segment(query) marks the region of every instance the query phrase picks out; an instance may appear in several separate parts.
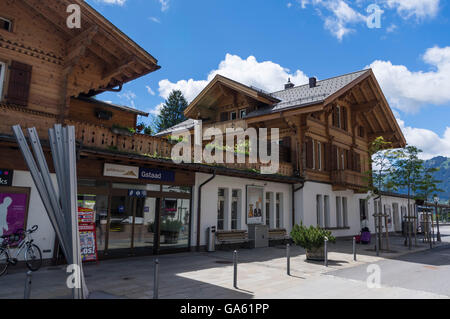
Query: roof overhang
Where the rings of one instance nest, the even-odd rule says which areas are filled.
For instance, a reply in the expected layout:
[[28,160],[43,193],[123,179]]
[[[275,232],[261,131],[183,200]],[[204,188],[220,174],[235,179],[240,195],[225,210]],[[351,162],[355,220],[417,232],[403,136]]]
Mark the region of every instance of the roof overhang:
[[271,105],[280,101],[266,93],[254,88],[245,85],[220,75],[216,75],[213,79],[188,106],[184,112],[185,116],[189,118],[196,118],[197,114],[196,113],[200,107],[210,107],[214,106],[215,99],[211,99],[211,95],[216,94],[213,92],[218,92],[220,94],[227,90],[231,90],[236,92],[256,101],[264,104]]

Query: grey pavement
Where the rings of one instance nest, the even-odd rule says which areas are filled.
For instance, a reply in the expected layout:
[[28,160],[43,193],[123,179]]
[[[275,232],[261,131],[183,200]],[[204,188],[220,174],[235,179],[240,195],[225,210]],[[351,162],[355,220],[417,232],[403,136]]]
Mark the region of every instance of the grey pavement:
[[[233,276],[232,251],[219,251],[212,253],[185,253],[169,255],[108,260],[85,265],[86,280],[93,299],[127,298],[138,299],[153,299],[153,265],[156,258],[160,260],[160,298],[197,299],[216,299],[283,298],[450,298],[450,287],[443,278],[447,278],[450,273],[450,226],[442,226],[441,231],[444,243],[430,251],[427,244],[422,243],[419,236],[418,245],[411,250],[403,245],[403,238],[399,236],[391,236],[390,252],[383,251],[377,258],[373,245],[358,245],[358,260],[353,262],[351,239],[343,239],[330,246],[329,267],[324,267],[323,263],[306,262],[304,250],[299,247],[291,247],[291,276],[286,275],[285,247],[281,246],[261,249],[243,249],[239,251],[238,282],[238,289],[233,288]],[[70,298],[71,294],[65,283],[67,279],[64,266],[46,267],[33,274],[32,298]],[[0,279],[0,298],[23,298],[23,291],[25,280],[25,269],[16,269]],[[368,276],[367,265],[377,264],[381,270],[381,288],[369,289],[366,282]]]

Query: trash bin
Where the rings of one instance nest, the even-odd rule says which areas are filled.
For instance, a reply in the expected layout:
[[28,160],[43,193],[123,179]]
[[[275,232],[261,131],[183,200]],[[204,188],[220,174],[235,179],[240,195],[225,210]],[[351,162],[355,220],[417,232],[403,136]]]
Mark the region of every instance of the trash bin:
[[207,228],[207,251],[210,252],[214,252],[215,250],[215,240],[216,226],[212,226]]

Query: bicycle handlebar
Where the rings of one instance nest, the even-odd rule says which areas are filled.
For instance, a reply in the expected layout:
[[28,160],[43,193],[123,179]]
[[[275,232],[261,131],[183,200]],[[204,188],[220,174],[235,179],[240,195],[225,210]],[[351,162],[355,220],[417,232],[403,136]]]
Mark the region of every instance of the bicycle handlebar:
[[35,232],[36,230],[37,232],[38,226],[39,225],[34,225],[32,228],[27,231],[27,233],[29,233],[30,234]]

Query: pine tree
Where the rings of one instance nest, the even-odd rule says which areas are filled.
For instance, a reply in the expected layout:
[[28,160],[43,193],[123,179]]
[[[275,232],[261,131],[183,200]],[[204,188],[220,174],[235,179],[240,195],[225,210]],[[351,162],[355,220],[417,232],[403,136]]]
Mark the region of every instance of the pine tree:
[[165,102],[156,120],[156,131],[160,132],[171,127],[180,123],[186,120],[184,115],[184,111],[188,104],[181,91],[177,90],[173,90],[170,94],[168,98]]

